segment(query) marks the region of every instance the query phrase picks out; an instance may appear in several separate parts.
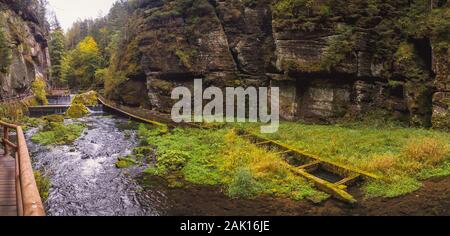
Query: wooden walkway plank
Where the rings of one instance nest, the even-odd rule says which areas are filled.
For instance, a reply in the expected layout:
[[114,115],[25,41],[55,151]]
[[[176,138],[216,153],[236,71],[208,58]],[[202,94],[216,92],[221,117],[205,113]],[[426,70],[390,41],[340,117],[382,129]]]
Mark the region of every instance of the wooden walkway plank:
[[[15,167],[15,160],[9,156],[5,157],[4,155],[0,155],[0,216],[17,216],[17,198],[16,194]],[[0,150],[0,153],[3,153],[3,150]]]

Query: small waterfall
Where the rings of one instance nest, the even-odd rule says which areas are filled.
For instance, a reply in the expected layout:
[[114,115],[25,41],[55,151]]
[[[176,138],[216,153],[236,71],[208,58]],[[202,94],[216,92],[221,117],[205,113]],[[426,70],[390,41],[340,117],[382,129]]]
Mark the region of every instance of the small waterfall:
[[104,113],[103,106],[104,105],[99,105],[95,106],[88,106],[87,108],[91,114],[102,114]]
[[62,96],[48,96],[47,98],[50,106],[51,105],[70,105],[73,98],[72,95],[66,95]]

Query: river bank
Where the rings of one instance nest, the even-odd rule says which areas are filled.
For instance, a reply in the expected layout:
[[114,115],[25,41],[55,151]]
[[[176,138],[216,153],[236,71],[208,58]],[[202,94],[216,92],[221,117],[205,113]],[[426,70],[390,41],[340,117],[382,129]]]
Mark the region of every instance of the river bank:
[[[167,183],[160,179],[152,177],[148,177],[152,179],[146,189],[160,189],[164,194],[164,200],[165,204],[160,207],[160,211],[169,216],[265,216],[446,216],[450,215],[450,177],[432,179],[424,182],[422,188],[415,192],[404,196],[393,198],[375,198],[362,200],[357,204],[352,206],[337,200],[330,199],[321,203],[315,204],[309,201],[295,201],[291,199],[267,197],[261,197],[251,200],[233,199],[226,197],[220,189],[216,188],[197,186],[192,186],[184,188],[178,188],[166,189]],[[362,195],[357,189],[352,189],[352,193]],[[162,199],[154,199],[153,202],[158,202]]]
[[[446,214],[446,201],[439,196],[431,196],[429,191],[433,191],[433,182],[424,180],[448,176],[448,144],[450,140],[448,134],[439,131],[418,129],[386,124],[379,125],[357,124],[317,125],[283,122],[278,133],[267,137],[313,153],[327,159],[383,175],[383,181],[370,181],[348,190],[358,201],[358,205],[352,206],[334,200],[301,177],[293,175],[283,158],[276,150],[267,150],[244,139],[235,133],[237,129],[253,130],[259,125],[208,125],[208,129],[181,127],[173,129],[141,123],[105,113],[95,113],[77,119],[60,116],[42,117],[46,124],[39,129],[30,127],[27,137],[37,143],[30,144],[36,169],[51,181],[47,203],[49,215],[300,215],[398,215],[405,211],[413,214]],[[422,204],[416,204],[411,196],[425,190],[421,200],[429,199],[433,207],[427,208]],[[403,205],[391,211],[383,211],[385,204]],[[436,186],[445,189],[449,183],[444,181]],[[434,207],[442,211],[428,211]]]

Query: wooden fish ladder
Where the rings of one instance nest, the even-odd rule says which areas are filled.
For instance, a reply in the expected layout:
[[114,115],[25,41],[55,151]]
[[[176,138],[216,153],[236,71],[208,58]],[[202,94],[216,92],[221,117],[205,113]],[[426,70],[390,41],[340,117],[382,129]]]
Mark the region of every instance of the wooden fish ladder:
[[[1,141],[3,148],[0,152],[0,216],[45,216],[45,212],[35,179],[28,150],[23,131],[21,127],[0,121],[0,126],[3,130],[3,135]],[[16,135],[17,142],[13,143],[10,139],[10,131],[14,132]]]
[[[287,159],[290,157],[295,159],[297,165],[290,165],[290,170],[294,173],[305,178],[314,183],[316,187],[338,199],[352,204],[358,202],[352,195],[347,192],[347,189],[352,186],[361,181],[368,180],[375,180],[380,179],[380,177],[371,173],[359,170],[333,162],[324,159],[287,145],[244,130],[239,130],[238,135],[247,139],[256,145],[265,147],[269,149],[275,149],[279,152],[275,153]],[[328,176],[332,176],[332,181]]]

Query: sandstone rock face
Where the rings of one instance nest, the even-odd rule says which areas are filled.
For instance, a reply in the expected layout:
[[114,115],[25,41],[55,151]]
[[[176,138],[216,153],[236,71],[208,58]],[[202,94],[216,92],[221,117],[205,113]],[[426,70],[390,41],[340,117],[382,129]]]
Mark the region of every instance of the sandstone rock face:
[[[120,71],[126,71],[126,83],[145,82],[148,104],[151,108],[167,112],[175,101],[169,98],[173,88],[180,85],[191,87],[193,78],[203,78],[205,86],[213,85],[222,88],[228,86],[276,86],[281,88],[281,113],[283,118],[290,120],[304,119],[313,121],[332,122],[347,116],[353,117],[378,109],[386,110],[396,118],[409,120],[413,125],[430,126],[433,106],[436,114],[444,114],[448,106],[441,105],[450,97],[448,86],[448,65],[436,64],[434,73],[428,64],[428,58],[431,53],[428,40],[403,45],[405,50],[400,50],[400,40],[393,35],[394,48],[384,45],[388,49],[388,59],[380,57],[379,43],[387,43],[378,38],[378,28],[389,27],[389,19],[396,18],[395,13],[384,17],[383,12],[389,10],[382,5],[377,15],[359,19],[341,12],[329,19],[314,18],[314,11],[328,11],[318,5],[327,2],[337,2],[325,0],[313,1],[318,7],[311,6],[311,19],[315,26],[307,25],[305,20],[283,19],[289,23],[281,22],[273,11],[275,0],[248,1],[236,0],[188,0],[182,1],[142,0],[129,21],[129,35],[118,67]],[[389,1],[387,6],[401,9],[409,6],[405,1]],[[438,74],[438,93],[434,94],[434,107],[432,102],[434,74]],[[410,52],[414,56],[396,58],[396,50]],[[351,42],[339,47],[339,42],[346,42],[351,37]],[[354,5],[355,9],[365,9],[363,5]],[[346,7],[331,5],[339,11]],[[416,75],[410,71],[420,71]],[[357,4],[366,4],[364,0]]]
[[433,127],[437,128],[450,129],[450,60],[449,55],[447,55],[436,52],[434,55],[433,65],[433,69],[436,74],[436,81],[435,79],[436,87],[436,91],[433,96],[433,118],[432,116]]
[[47,78],[47,69],[50,63],[47,42],[48,29],[45,23],[39,21],[36,11],[38,2],[29,0],[0,0],[0,26],[6,37],[10,52],[11,58],[11,62],[4,72],[0,72],[0,99],[4,99],[29,94],[30,92],[31,83],[38,77]]

